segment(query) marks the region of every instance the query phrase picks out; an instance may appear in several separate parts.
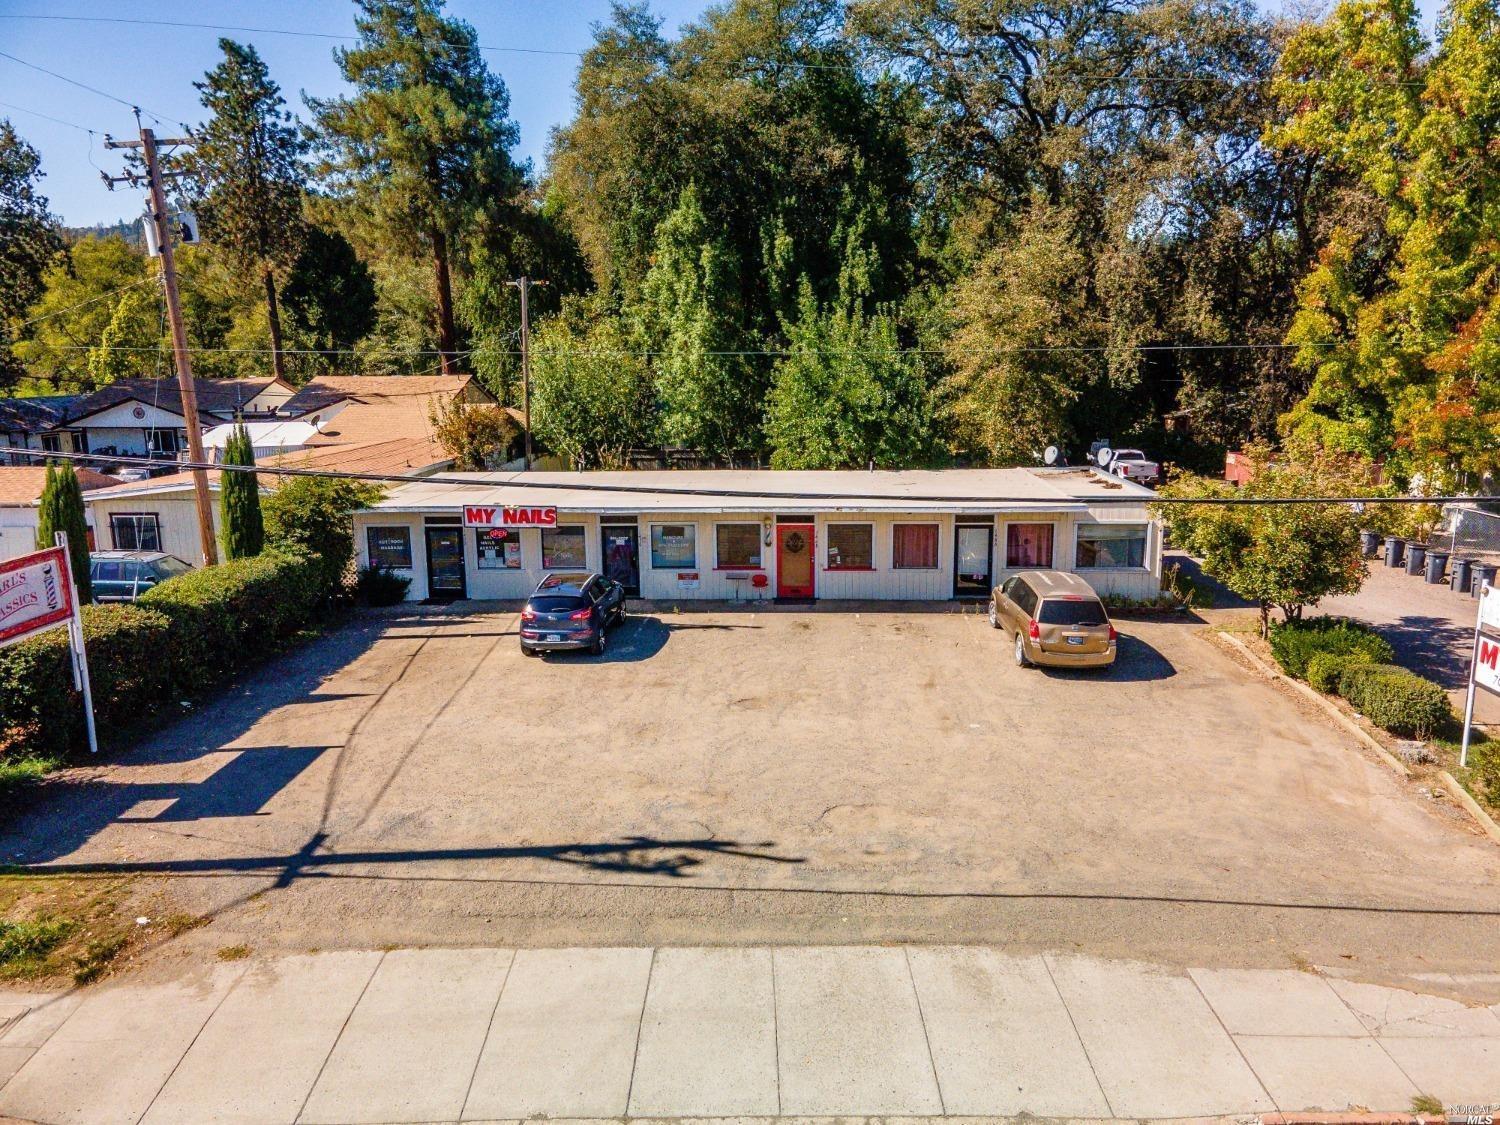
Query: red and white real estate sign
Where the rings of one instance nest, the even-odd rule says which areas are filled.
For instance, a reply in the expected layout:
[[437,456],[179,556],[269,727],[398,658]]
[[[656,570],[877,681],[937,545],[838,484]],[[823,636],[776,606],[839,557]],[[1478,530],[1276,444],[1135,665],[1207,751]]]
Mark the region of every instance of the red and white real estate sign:
[[557,523],[557,508],[553,506],[495,507],[465,505],[464,510],[464,526],[484,528],[495,527],[555,527]]
[[1481,634],[1478,642],[1473,672],[1474,684],[1500,695],[1500,639]]
[[0,648],[38,632],[67,622],[73,614],[73,590],[64,550],[59,546],[0,563]]

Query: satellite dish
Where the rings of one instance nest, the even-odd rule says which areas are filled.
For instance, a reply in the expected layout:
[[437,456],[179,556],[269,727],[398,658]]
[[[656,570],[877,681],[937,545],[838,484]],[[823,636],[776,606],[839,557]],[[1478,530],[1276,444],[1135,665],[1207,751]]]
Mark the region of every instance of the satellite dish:
[[1096,463],[1102,468],[1107,467],[1114,456],[1114,452],[1109,446],[1105,445],[1099,449],[1095,455]]
[[1056,445],[1049,445],[1044,452],[1043,457],[1044,464],[1048,466],[1053,466],[1057,465],[1062,454]]

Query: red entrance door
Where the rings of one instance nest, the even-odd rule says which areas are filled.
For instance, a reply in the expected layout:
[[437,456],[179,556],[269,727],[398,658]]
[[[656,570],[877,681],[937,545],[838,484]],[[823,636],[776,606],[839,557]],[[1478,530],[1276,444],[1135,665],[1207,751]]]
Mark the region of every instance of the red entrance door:
[[778,524],[777,529],[777,596],[791,598],[810,598],[814,596],[814,525]]

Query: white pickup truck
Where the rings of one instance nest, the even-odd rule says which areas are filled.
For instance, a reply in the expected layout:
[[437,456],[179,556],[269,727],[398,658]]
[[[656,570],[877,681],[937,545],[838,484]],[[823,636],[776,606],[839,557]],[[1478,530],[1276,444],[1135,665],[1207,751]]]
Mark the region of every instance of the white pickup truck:
[[1161,475],[1161,469],[1158,463],[1148,460],[1143,452],[1137,449],[1121,449],[1115,451],[1108,464],[1107,469],[1112,474],[1134,482],[1146,485],[1153,485],[1159,482]]

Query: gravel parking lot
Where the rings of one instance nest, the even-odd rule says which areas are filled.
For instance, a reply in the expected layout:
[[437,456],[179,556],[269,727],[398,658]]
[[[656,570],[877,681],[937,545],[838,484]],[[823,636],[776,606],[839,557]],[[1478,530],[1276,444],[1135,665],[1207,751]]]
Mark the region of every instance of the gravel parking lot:
[[1121,661],[1106,675],[1019,670],[978,610],[928,606],[829,611],[642,610],[614,637],[608,655],[522,658],[514,613],[482,610],[358,619],[110,766],[72,772],[0,838],[0,855],[22,862],[148,872],[181,907],[217,914],[181,948],[245,941],[256,948],[452,944],[977,941],[1215,964],[1352,964],[1372,977],[1491,968],[1500,952],[1496,907],[1500,852],[1443,803],[1427,800],[1355,748],[1340,731],[1244,669],[1188,621],[1123,622]]

